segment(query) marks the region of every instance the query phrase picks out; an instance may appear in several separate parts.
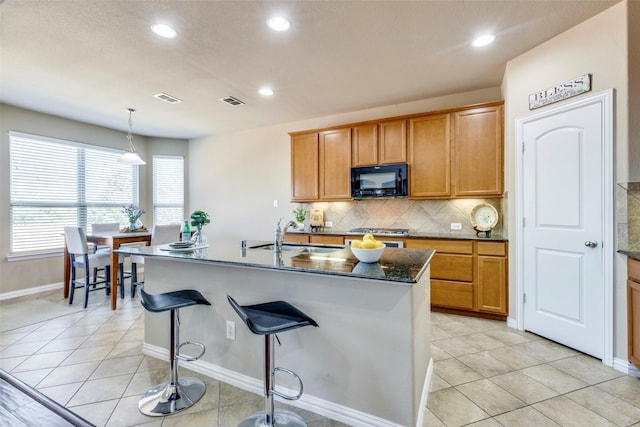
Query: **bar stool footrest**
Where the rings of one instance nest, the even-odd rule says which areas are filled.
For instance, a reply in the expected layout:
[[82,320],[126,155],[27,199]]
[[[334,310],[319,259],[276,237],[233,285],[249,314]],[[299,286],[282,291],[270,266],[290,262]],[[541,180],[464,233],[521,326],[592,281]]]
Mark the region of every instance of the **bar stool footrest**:
[[243,420],[238,424],[238,427],[273,427],[271,426],[280,427],[307,427],[307,425],[302,417],[294,412],[284,409],[274,409],[274,416],[271,424],[267,424],[265,418],[266,414],[265,411],[256,412]]
[[186,377],[188,378],[180,378],[176,384],[172,384],[168,382],[163,383],[146,392],[138,403],[138,407],[141,413],[150,416],[164,416],[174,414],[190,407],[194,404],[204,395],[206,387],[203,381],[199,379]]
[[[200,359],[206,350],[204,344],[198,342],[186,341],[179,344],[176,350],[176,359],[183,361],[194,361]],[[180,353],[180,349],[185,345],[192,345],[201,348],[201,352],[195,356],[185,356]]]
[[[303,383],[300,377],[294,372],[286,368],[276,367],[272,369],[274,372],[279,371],[286,373],[293,377],[298,381],[299,385],[299,390],[298,394],[294,396],[290,396],[277,391],[274,387],[271,389],[271,393],[280,397],[287,400],[298,400],[302,396],[303,392]],[[275,381],[274,384],[275,387]]]

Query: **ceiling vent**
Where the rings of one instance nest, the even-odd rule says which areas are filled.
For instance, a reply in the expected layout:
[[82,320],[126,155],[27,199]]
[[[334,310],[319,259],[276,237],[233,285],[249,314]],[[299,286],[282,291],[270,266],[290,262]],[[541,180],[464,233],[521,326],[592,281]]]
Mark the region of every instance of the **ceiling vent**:
[[221,98],[220,101],[227,103],[234,106],[245,104],[244,102],[232,96],[226,96],[228,97]]
[[182,100],[172,96],[165,93],[161,93],[154,95],[154,97],[161,100],[171,104],[174,104],[182,102]]

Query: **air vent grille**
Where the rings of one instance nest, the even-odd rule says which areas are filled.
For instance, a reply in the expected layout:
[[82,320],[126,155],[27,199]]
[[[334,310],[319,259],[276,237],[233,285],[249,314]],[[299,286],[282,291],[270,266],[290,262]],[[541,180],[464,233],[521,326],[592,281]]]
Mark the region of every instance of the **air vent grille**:
[[221,98],[220,101],[227,103],[234,106],[245,104],[244,102],[232,96],[226,96],[228,97]]
[[182,102],[182,100],[172,96],[165,93],[160,93],[153,96],[156,97],[156,98],[171,104],[174,104]]

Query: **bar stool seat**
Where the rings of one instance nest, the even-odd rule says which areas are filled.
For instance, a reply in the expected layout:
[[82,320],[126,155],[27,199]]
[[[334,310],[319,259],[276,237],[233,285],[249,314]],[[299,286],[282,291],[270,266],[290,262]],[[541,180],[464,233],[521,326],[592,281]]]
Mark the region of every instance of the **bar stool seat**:
[[[200,343],[188,341],[180,343],[179,336],[180,323],[179,316],[179,309],[197,304],[212,305],[201,293],[195,290],[181,290],[158,294],[147,294],[141,286],[139,292],[141,304],[148,311],[157,313],[158,312],[170,311],[171,322],[170,333],[169,381],[156,386],[145,393],[138,403],[138,408],[143,414],[151,416],[162,416],[174,414],[188,408],[194,404],[204,395],[206,386],[199,378],[178,378],[178,360],[191,361],[199,359],[205,352],[205,346]],[[201,352],[197,356],[189,357],[180,354],[180,349],[185,345],[194,345],[201,348]]]
[[[289,303],[282,301],[276,301],[252,305],[240,306],[231,296],[227,295],[229,303],[251,331],[255,334],[265,336],[264,347],[264,364],[263,368],[264,390],[264,410],[253,414],[241,421],[238,427],[306,427],[306,424],[301,416],[291,411],[274,407],[273,396],[276,395],[287,400],[296,400],[300,398],[303,392],[303,385],[299,376],[288,369],[273,366],[275,358],[273,341],[275,334],[307,326],[319,327],[317,323],[310,317]],[[298,380],[300,388],[299,393],[294,396],[289,396],[275,390],[275,371],[282,371],[292,376]]]

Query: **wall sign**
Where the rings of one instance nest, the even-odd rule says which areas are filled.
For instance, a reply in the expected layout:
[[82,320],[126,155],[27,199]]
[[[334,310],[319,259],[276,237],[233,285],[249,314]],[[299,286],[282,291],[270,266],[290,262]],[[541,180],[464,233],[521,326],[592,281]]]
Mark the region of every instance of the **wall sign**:
[[529,108],[531,110],[572,97],[591,90],[591,74],[586,74],[567,82],[556,85],[533,94],[529,95]]

